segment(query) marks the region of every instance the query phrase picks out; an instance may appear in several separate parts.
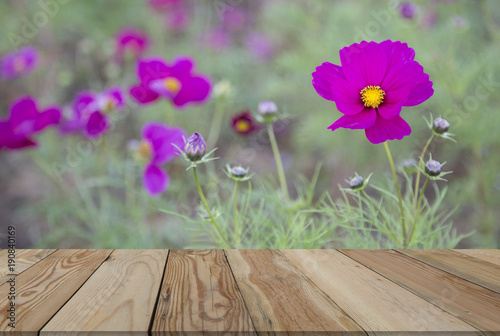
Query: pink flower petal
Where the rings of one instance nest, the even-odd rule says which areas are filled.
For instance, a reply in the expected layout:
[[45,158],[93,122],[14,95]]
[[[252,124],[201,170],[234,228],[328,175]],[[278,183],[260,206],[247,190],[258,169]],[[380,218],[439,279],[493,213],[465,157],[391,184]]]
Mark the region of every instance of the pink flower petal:
[[38,117],[38,112],[35,100],[31,97],[27,96],[21,98],[17,100],[11,105],[10,112],[10,119],[9,117],[11,127],[15,128],[19,125],[25,121],[29,120],[33,120]]
[[95,99],[96,96],[94,92],[90,91],[83,91],[78,94],[75,99],[73,103],[73,109],[74,115],[77,119],[81,118],[85,115],[87,116],[94,111],[90,111],[86,110],[89,109],[91,104]]
[[149,84],[153,80],[166,77],[170,75],[171,71],[170,67],[167,64],[162,58],[156,57],[151,57],[146,59],[142,59],[138,61],[137,70],[137,75],[140,79],[142,84]]
[[387,71],[387,51],[390,40],[382,43],[370,42],[363,41],[359,44],[356,43],[348,47],[344,48],[339,52],[343,71],[345,76],[358,90],[358,91],[369,85],[376,86],[380,85]]
[[154,197],[157,196],[166,190],[169,184],[169,177],[167,173],[161,168],[155,165],[150,165],[145,168],[143,179],[143,183],[144,187],[149,194]]
[[389,120],[399,115],[402,109],[403,104],[402,102],[404,101],[397,101],[393,103],[391,102],[386,102],[384,101],[377,109],[378,115],[387,120]]
[[180,57],[175,59],[174,58],[174,63],[171,69],[171,75],[180,79],[182,79],[190,76],[192,69],[193,71],[194,65],[194,61],[189,57]]
[[405,64],[414,60],[415,52],[412,48],[409,48],[407,44],[399,41],[385,41],[381,43],[391,42],[387,44],[388,70],[393,69]]
[[179,155],[179,151],[171,144],[174,144],[181,149],[184,143],[183,137],[187,137],[187,135],[180,127],[170,127],[160,123],[149,122],[144,125],[142,132],[142,137],[150,141],[153,147],[154,153],[151,162],[157,164],[163,164],[175,158]]
[[121,88],[116,86],[113,86],[105,92],[106,95],[110,95],[111,96],[115,99],[117,108],[121,108],[124,107],[125,103],[125,100]]
[[135,85],[137,86],[133,86],[130,90],[130,95],[141,104],[146,104],[155,101],[159,96],[158,94],[147,88],[141,85]]
[[361,100],[360,92],[346,80],[341,67],[327,62],[324,62],[321,66],[317,67],[315,72],[312,74],[313,78],[312,82],[313,86],[320,96],[328,100],[335,101],[338,109],[342,113],[351,115],[356,114],[363,110],[364,106]]
[[429,80],[429,75],[424,73],[418,83],[410,92],[404,106],[414,106],[422,103],[428,99],[433,95],[434,91],[432,87],[433,86],[433,82]]
[[327,128],[333,131],[339,128],[358,129],[365,129],[371,126],[375,123],[377,116],[375,109],[366,107],[363,111],[355,115],[345,115],[340,118],[334,123]]
[[39,131],[50,125],[54,125],[59,124],[59,123],[61,119],[61,111],[59,108],[53,107],[54,108],[50,108],[43,112],[39,114],[35,120],[34,126],[33,127],[33,131]]
[[377,116],[375,123],[370,127],[365,129],[365,133],[369,141],[374,144],[382,143],[388,140],[392,140],[396,139],[401,140],[405,136],[411,135],[411,129],[407,122],[399,116],[397,116],[390,120],[385,120],[384,118]]
[[108,120],[102,113],[97,111],[91,114],[88,120],[85,131],[87,136],[91,138],[97,137],[101,135],[102,133],[106,131],[109,126]]
[[181,83],[181,89],[178,93],[173,100],[173,104],[178,107],[183,107],[187,104],[191,102],[196,103],[203,103],[209,96],[211,88],[211,84],[209,79],[205,77],[200,76],[187,78]]

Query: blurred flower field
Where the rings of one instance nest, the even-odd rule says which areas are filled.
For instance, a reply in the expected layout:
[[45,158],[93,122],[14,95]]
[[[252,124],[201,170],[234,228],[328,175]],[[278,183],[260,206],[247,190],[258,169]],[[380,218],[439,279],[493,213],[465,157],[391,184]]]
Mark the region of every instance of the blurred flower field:
[[455,248],[500,248],[500,116],[498,112],[500,85],[500,11],[495,0],[370,1],[364,0],[305,1],[257,0],[97,0],[13,0],[0,2],[2,37],[0,41],[0,185],[1,241],[11,224],[18,229],[18,248]]

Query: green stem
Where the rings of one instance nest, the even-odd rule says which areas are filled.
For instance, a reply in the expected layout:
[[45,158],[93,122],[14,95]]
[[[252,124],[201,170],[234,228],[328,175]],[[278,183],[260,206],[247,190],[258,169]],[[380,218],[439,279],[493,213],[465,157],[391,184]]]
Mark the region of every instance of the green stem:
[[[369,202],[377,211],[382,217],[386,224],[386,225],[393,237],[393,239],[396,239],[396,235],[393,231],[391,226],[390,226],[389,222],[386,217],[381,210],[366,193],[364,190],[361,190],[362,195],[366,198]],[[395,241],[396,243],[398,242],[396,241]]]
[[213,226],[222,240],[231,248],[234,248],[227,239],[222,233],[219,226],[214,217],[207,202],[200,184],[197,175],[197,168],[193,166],[193,172],[195,181],[199,194],[199,195],[206,210],[209,216]]
[[166,117],[166,121],[168,125],[175,125],[175,112],[170,102],[167,102]]
[[211,125],[208,138],[207,141],[207,147],[210,148],[214,148],[216,144],[220,134],[221,125],[225,110],[225,104],[222,102],[218,101],[216,104],[214,114]]
[[384,145],[386,152],[392,171],[395,182],[396,189],[398,194],[399,203],[401,215],[402,229],[403,240],[403,244],[406,245],[406,230],[405,215],[403,205],[402,197],[400,188],[394,163],[392,157],[390,150],[387,144],[387,142],[384,142]]
[[239,236],[238,219],[237,200],[237,196],[239,180],[235,182],[234,195],[234,223],[235,239],[235,243],[238,248],[240,242],[239,239],[240,239]]
[[[414,190],[413,207],[413,211],[415,211],[417,201],[419,185],[420,183],[421,170],[417,169],[415,185]],[[421,160],[418,161],[418,168],[422,168],[421,166],[422,160],[425,160],[424,157],[427,150],[435,136],[434,132],[429,139],[424,147],[420,156]]]
[[280,154],[275,136],[271,123],[267,123],[267,128],[272,149],[276,163],[277,171],[281,187],[284,194],[286,200],[288,201],[289,200],[289,196],[285,175]]
[[427,185],[430,179],[429,180],[428,176],[421,190],[420,195],[418,201],[417,209],[415,215],[414,221],[411,233],[406,246],[404,247],[407,248],[408,248],[410,244],[416,228],[421,206],[422,199]]

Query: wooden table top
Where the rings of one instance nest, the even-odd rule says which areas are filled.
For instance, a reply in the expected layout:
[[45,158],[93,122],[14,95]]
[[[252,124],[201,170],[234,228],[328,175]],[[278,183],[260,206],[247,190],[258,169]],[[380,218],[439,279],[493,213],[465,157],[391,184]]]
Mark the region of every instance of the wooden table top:
[[[7,250],[0,251],[0,335],[16,333],[24,335],[109,335],[113,334],[146,335],[335,335],[399,335],[420,332],[424,335],[500,335],[500,250],[16,250],[15,300],[8,299],[13,284],[7,270]],[[13,300],[15,304],[15,330],[9,325],[8,310]]]

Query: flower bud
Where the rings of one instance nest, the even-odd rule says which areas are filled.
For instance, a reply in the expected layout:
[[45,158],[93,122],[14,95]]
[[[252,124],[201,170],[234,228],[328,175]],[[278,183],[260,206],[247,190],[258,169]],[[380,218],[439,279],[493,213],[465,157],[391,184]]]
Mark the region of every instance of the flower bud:
[[350,180],[349,185],[351,189],[358,189],[362,187],[364,183],[364,180],[362,176],[356,175],[358,176],[356,176]]
[[231,168],[230,171],[231,176],[237,178],[241,178],[245,177],[248,173],[248,169],[246,169],[240,166],[235,166]]
[[267,116],[276,114],[277,110],[277,106],[274,102],[268,101],[263,101],[259,103],[258,108],[258,113],[264,117]]
[[425,173],[432,177],[438,176],[441,174],[442,168],[442,164],[439,162],[435,160],[430,160],[426,162],[425,167]]
[[259,103],[258,108],[258,114],[259,114],[258,118],[257,118],[259,122],[263,122],[267,124],[270,124],[276,120],[277,116],[277,107],[275,103],[270,101],[263,101]]
[[187,157],[190,161],[195,162],[200,161],[206,153],[206,144],[203,137],[200,133],[193,133],[187,140],[185,146],[184,151]]
[[213,96],[216,98],[223,98],[223,99],[227,98],[231,96],[233,92],[233,88],[231,84],[228,80],[223,80],[215,84],[213,91]]
[[436,118],[433,123],[433,130],[438,134],[442,134],[448,131],[450,127],[450,125],[448,121],[444,119],[440,118]]

